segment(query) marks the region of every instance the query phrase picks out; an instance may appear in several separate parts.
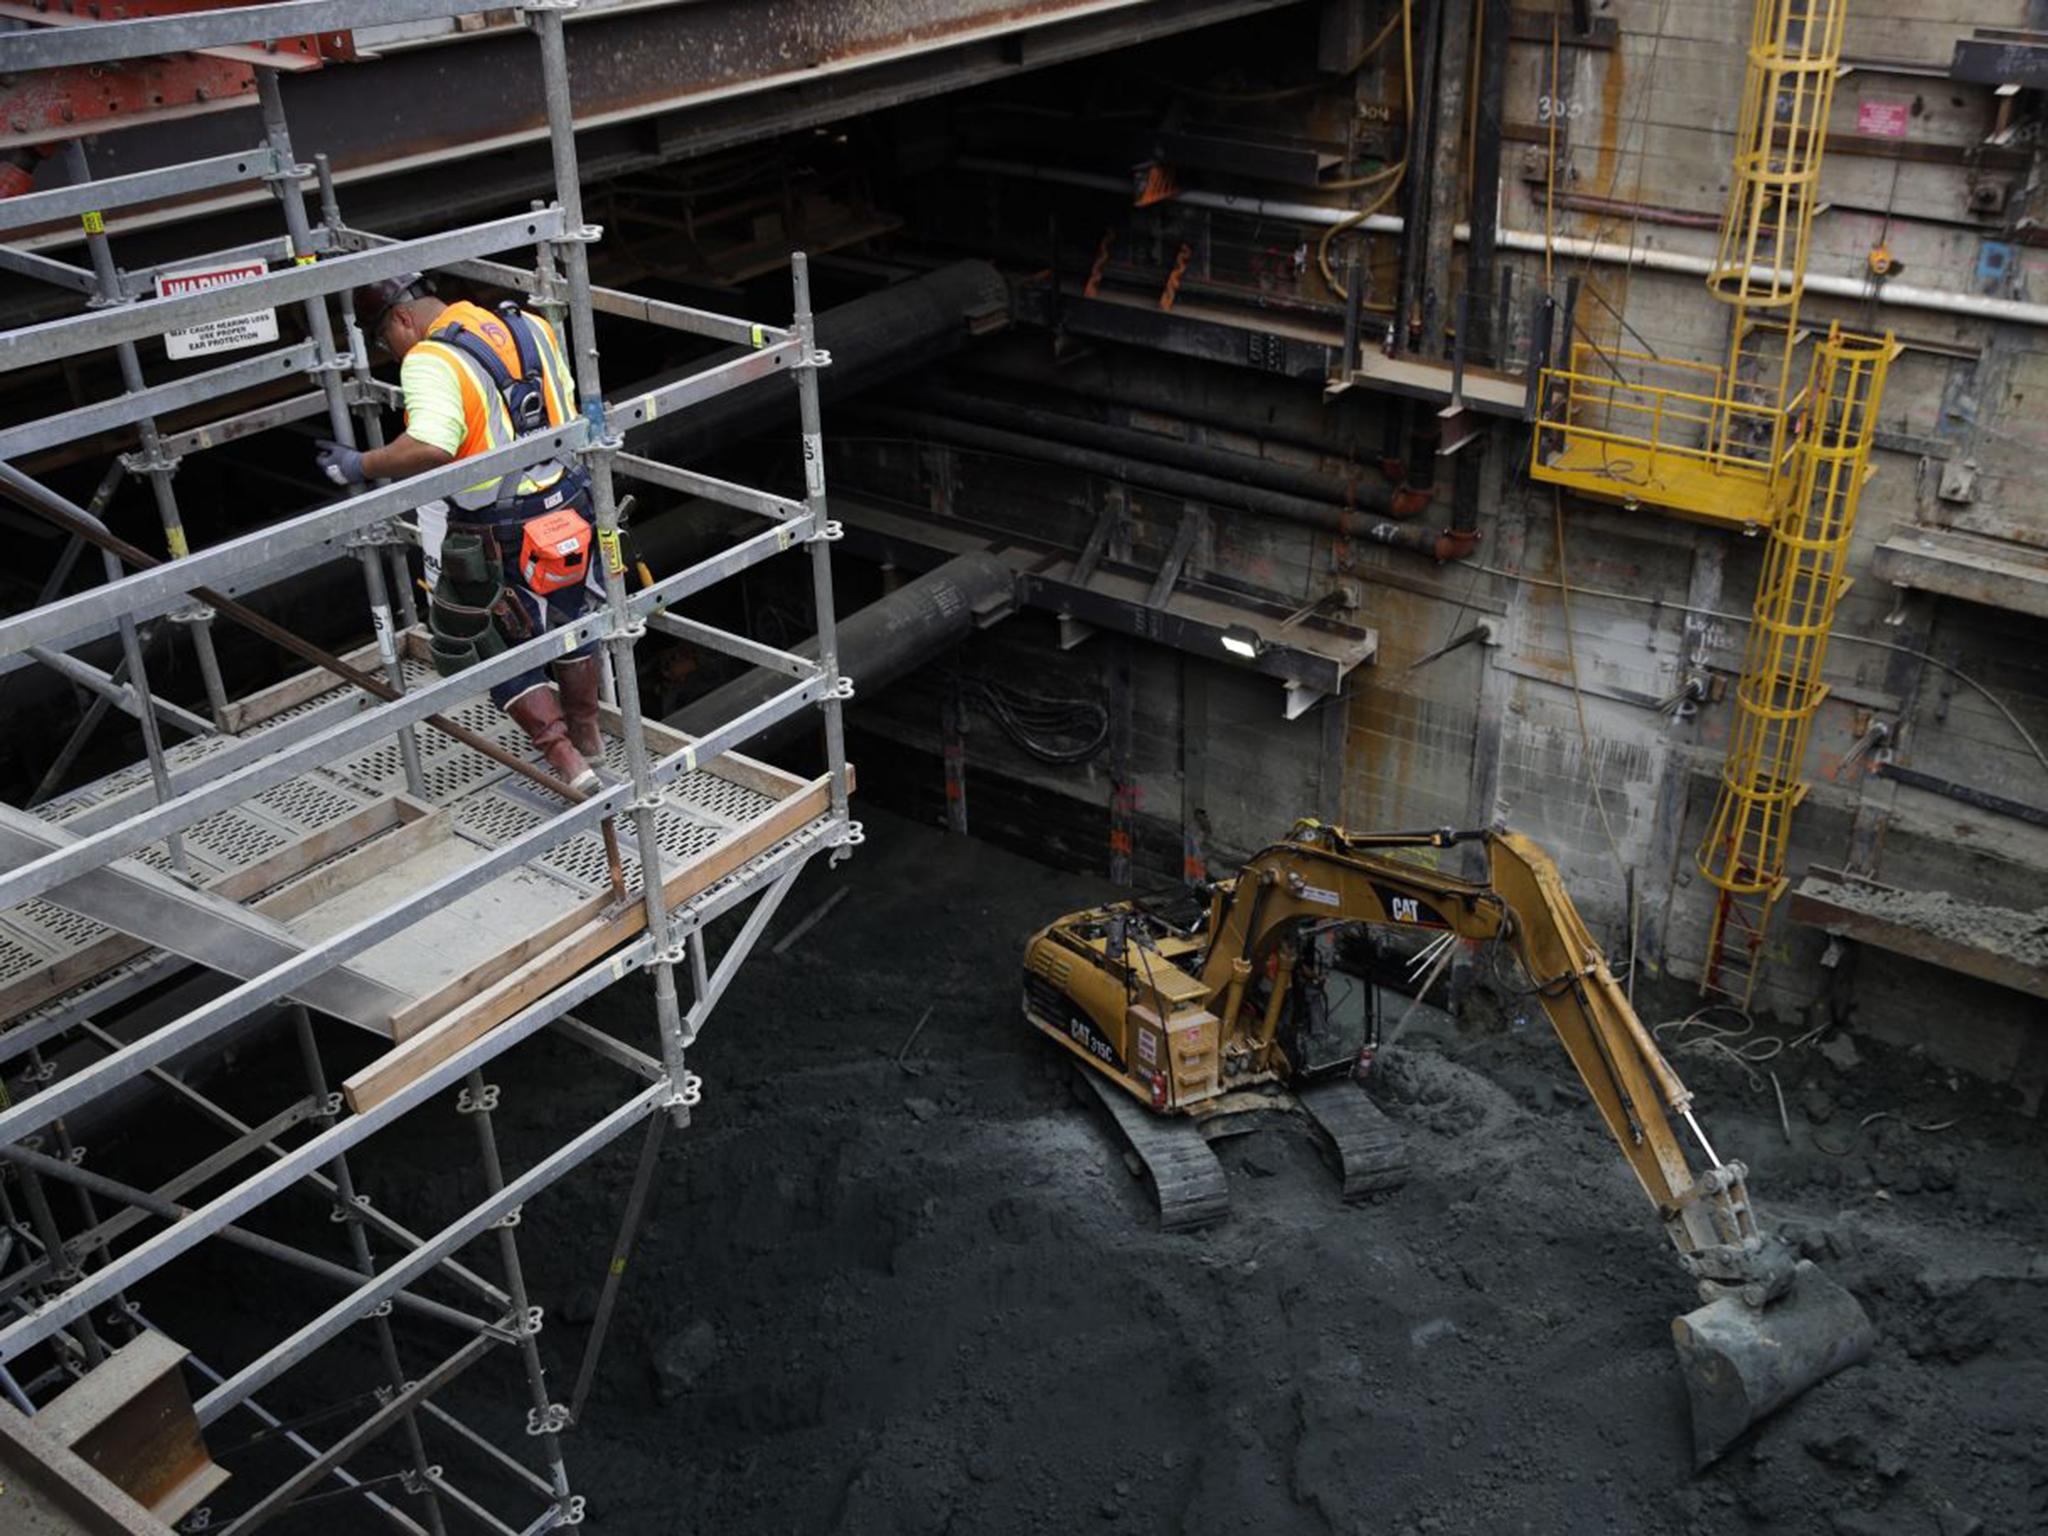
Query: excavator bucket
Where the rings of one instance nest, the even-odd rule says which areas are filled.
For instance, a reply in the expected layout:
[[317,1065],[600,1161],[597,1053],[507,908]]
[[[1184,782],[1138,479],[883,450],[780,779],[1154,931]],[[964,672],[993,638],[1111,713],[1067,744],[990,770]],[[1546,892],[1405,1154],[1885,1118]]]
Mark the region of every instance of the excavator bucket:
[[1855,1298],[1810,1262],[1800,1261],[1789,1291],[1760,1311],[1726,1295],[1672,1321],[1674,1340],[1691,1403],[1696,1467],[1702,1469],[1720,1457],[1752,1425],[1821,1380],[1869,1355],[1876,1330]]

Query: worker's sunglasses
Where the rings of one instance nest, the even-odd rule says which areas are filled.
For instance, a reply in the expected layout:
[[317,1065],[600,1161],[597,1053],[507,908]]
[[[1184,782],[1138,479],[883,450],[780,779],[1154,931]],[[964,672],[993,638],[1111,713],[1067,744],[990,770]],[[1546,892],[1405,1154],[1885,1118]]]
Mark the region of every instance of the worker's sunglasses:
[[387,309],[378,319],[369,340],[369,349],[372,357],[389,359],[396,356],[388,339],[388,328],[393,312]]

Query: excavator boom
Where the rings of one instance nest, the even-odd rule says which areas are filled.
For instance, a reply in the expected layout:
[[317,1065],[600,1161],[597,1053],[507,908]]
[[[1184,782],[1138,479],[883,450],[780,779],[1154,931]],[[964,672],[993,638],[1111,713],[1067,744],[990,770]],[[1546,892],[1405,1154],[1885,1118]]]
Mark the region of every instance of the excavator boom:
[[[1027,952],[1026,1015],[1060,1039],[1048,1016],[1060,1010],[1070,1049],[1156,1113],[1202,1114],[1236,1087],[1287,1082],[1302,1068],[1278,1033],[1306,933],[1341,923],[1430,930],[1511,948],[1614,1141],[1641,1185],[1705,1304],[1672,1324],[1693,1408],[1696,1460],[1702,1466],[1718,1457],[1756,1419],[1870,1351],[1874,1332],[1856,1299],[1760,1227],[1748,1196],[1746,1167],[1719,1155],[1696,1117],[1691,1094],[1636,1014],[1562,884],[1555,864],[1534,842],[1510,831],[1357,834],[1305,820],[1215,888],[1200,932],[1143,927],[1132,903],[1076,914],[1039,934]],[[1444,848],[1483,842],[1489,875],[1483,883],[1446,876],[1395,850]]]

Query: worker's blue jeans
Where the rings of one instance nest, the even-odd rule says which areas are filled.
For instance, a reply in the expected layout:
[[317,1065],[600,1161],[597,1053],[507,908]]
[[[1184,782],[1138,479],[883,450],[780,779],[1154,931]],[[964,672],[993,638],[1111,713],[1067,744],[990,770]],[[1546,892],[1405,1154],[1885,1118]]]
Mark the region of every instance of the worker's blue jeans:
[[[502,507],[489,508],[489,521],[454,521],[461,517],[479,517],[478,513],[453,510],[448,532],[477,534],[484,540],[486,558],[496,559],[506,597],[525,621],[527,634],[505,634],[507,644],[518,644],[536,634],[573,622],[584,614],[591,590],[586,582],[543,596],[528,589],[518,566],[525,522],[549,512],[570,508],[591,521],[591,505],[587,481],[569,497],[550,506],[545,493],[513,500]],[[520,694],[549,680],[540,663],[530,669],[491,687],[490,697],[501,709]],[[564,660],[592,655],[595,642],[586,643],[551,660]]]

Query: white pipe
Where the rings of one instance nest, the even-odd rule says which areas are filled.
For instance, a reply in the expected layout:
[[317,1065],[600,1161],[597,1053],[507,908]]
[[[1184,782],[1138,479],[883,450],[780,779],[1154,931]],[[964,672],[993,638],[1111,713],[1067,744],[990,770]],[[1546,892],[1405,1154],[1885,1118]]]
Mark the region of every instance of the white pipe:
[[[1864,279],[1826,274],[1809,274],[1804,283],[1807,292],[1860,300],[1875,298],[1878,304],[1948,313],[2014,324],[2048,327],[2048,305],[1890,282],[1875,289]],[[1547,246],[1555,256],[1704,278],[1714,269],[1707,257],[1570,236],[1556,236]],[[1326,227],[1346,222],[1348,211],[1324,205],[1191,190],[1178,193],[1175,200],[1192,206]],[[976,158],[962,158],[961,168],[1108,192],[1130,193],[1131,185],[1112,176]],[[1501,228],[1495,238],[1502,249],[1541,254],[1547,248],[1544,234]],[[1368,233],[1399,234],[1406,226],[1401,216],[1375,214],[1354,227]],[[1453,228],[1456,240],[1469,243],[1470,225],[1461,222]]]

